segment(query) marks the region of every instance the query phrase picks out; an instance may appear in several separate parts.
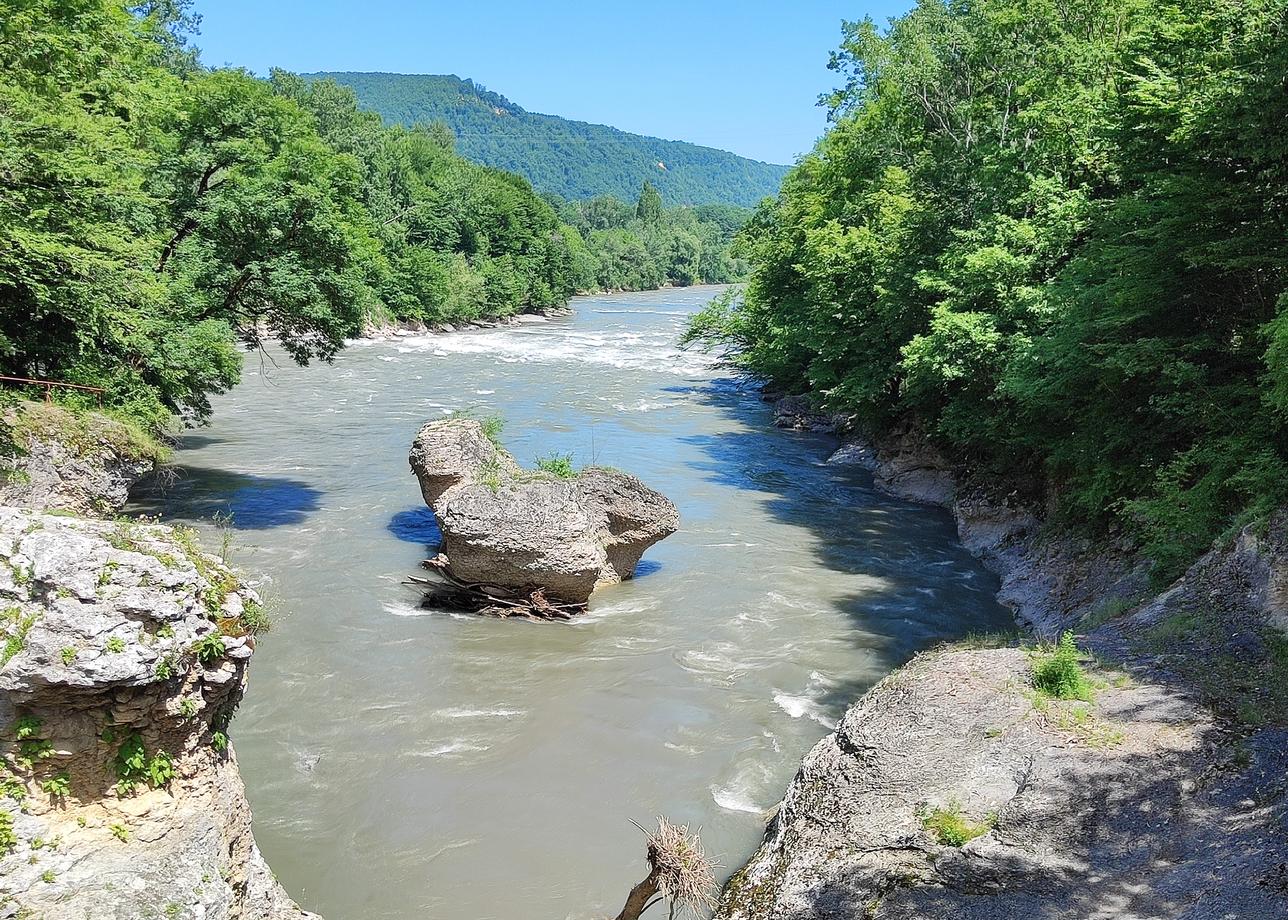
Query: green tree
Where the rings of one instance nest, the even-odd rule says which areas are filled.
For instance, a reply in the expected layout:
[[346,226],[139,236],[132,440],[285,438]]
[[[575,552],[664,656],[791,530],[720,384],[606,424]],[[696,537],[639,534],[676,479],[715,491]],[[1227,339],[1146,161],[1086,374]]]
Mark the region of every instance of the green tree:
[[661,196],[651,182],[645,180],[641,188],[636,207],[635,213],[637,218],[646,223],[655,223],[660,219],[662,211],[662,203]]

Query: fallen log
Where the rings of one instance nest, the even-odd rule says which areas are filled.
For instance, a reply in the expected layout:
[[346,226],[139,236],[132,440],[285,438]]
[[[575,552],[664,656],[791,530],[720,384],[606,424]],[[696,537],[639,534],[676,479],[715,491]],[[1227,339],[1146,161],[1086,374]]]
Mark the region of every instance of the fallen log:
[[417,585],[425,590],[422,605],[427,608],[444,608],[497,617],[515,617],[536,620],[569,620],[588,609],[586,603],[553,602],[546,596],[543,587],[531,586],[519,589],[482,582],[469,582],[455,576],[450,570],[445,556],[441,554],[422,563],[424,567],[434,572],[437,578],[408,577],[407,583]]

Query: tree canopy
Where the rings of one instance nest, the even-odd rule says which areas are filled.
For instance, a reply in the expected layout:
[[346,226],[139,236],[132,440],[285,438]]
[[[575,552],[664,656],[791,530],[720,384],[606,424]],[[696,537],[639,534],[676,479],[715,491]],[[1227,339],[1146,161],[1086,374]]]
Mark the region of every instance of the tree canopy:
[[467,161],[454,153],[452,134],[441,125],[386,128],[377,115],[361,110],[351,89],[275,71],[268,81],[234,69],[203,70],[186,37],[197,21],[183,0],[130,5],[108,0],[35,0],[4,5],[0,20],[0,321],[0,373],[107,387],[109,404],[157,427],[176,413],[197,421],[209,413],[208,397],[239,379],[242,346],[255,348],[272,336],[298,361],[329,358],[368,321],[382,316],[445,322],[559,305],[594,279],[581,237],[520,177]]
[[922,0],[884,29],[869,20],[849,24],[831,63],[843,85],[826,99],[834,126],[785,181],[780,197],[761,206],[740,238],[754,270],[741,303],[720,302],[696,321],[689,336],[733,347],[741,364],[857,416],[873,430],[912,416],[968,469],[1021,484],[1083,526],[1123,528],[1153,555],[1167,576],[1220,535],[1288,500],[1288,183],[1288,93],[1284,93],[1287,9],[1283,0],[1074,0]]

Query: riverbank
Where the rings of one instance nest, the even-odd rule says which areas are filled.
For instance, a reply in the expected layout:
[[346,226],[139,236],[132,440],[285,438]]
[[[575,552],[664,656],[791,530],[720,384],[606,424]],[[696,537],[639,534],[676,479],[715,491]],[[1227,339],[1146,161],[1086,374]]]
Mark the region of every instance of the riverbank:
[[[1288,643],[1283,634],[1288,563],[1283,515],[1262,534],[1247,529],[1232,547],[1212,551],[1161,594],[1149,592],[1145,566],[1120,546],[1099,547],[1045,526],[1033,510],[960,487],[950,467],[910,429],[876,442],[852,439],[833,459],[865,466],[881,489],[951,509],[963,544],[1001,576],[1001,598],[1031,635],[1048,637],[1076,629],[1094,690],[1086,700],[1048,700],[1032,689],[1033,650],[1017,640],[948,647],[922,654],[871,689],[804,761],[767,830],[762,847],[727,885],[716,917],[728,920],[812,920],[824,918],[1005,918],[1044,909],[1054,917],[1143,918],[1280,918],[1288,916],[1288,804],[1283,776],[1288,765]],[[779,405],[778,423],[791,427],[826,426],[796,402]]]
[[306,920],[315,916],[301,910],[277,882],[252,837],[250,808],[229,737],[231,719],[242,698],[257,634],[268,627],[259,598],[217,559],[202,552],[190,532],[125,520],[103,521],[3,507],[0,511],[0,595],[6,604],[0,690],[5,770],[0,788],[0,916],[71,920],[135,920],[146,917],[200,920]]

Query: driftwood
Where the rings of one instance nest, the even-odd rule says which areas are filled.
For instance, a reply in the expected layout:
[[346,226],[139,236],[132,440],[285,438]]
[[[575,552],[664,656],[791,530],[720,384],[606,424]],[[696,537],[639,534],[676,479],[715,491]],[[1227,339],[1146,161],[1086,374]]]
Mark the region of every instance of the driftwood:
[[630,890],[625,904],[614,920],[638,920],[644,912],[656,904],[669,901],[669,917],[674,918],[678,910],[700,915],[714,907],[715,875],[716,863],[707,857],[697,833],[690,834],[687,826],[674,824],[659,816],[657,830],[649,831],[634,821],[635,826],[646,834],[646,856],[649,867],[649,874]]
[[540,587],[518,589],[480,582],[467,582],[451,574],[445,555],[439,555],[422,563],[424,567],[436,573],[436,578],[409,577],[408,582],[426,589],[422,604],[427,607],[441,607],[498,617],[518,617],[536,620],[569,620],[587,609],[587,604],[551,601]]

